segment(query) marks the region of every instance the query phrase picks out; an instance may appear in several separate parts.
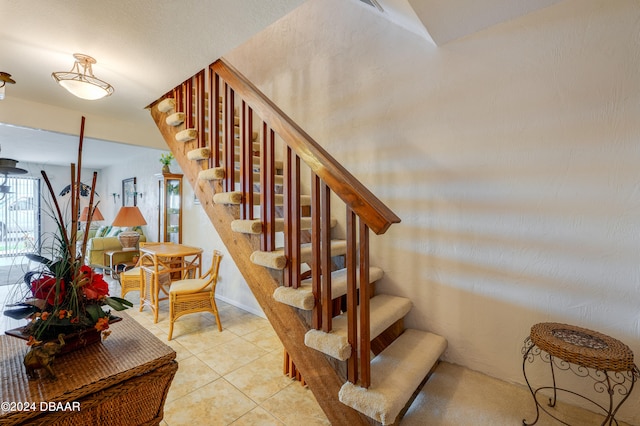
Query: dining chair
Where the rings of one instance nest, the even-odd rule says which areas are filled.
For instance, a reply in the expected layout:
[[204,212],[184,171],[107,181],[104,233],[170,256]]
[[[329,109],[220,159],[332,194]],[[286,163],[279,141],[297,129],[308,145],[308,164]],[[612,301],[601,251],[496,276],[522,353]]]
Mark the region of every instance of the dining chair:
[[[163,262],[159,261],[156,263],[157,259],[152,255],[144,252],[140,257],[138,264],[138,278],[140,293],[140,312],[142,312],[145,305],[149,305],[152,309],[154,313],[154,322],[157,322],[157,306],[158,300],[162,300],[159,294],[162,290],[166,295],[171,282],[172,277],[170,272],[166,272],[169,268]],[[157,270],[157,278],[156,275],[156,268]]]
[[217,283],[220,262],[223,256],[220,251],[216,250],[213,253],[212,263],[210,269],[198,278],[192,278],[172,281],[169,292],[170,308],[170,326],[168,336],[168,340],[172,339],[173,328],[175,320],[183,315],[201,312],[211,312],[215,317],[217,324],[218,330],[222,331],[221,324],[217,307],[215,300],[215,291]]

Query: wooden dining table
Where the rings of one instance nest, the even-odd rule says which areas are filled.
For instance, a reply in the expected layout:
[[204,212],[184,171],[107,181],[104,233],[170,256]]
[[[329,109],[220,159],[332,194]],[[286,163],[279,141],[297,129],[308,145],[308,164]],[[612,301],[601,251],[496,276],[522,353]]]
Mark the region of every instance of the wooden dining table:
[[[154,324],[158,321],[159,302],[168,298],[168,288],[172,281],[201,275],[202,248],[166,242],[164,243],[147,243],[139,245],[140,257],[139,261],[141,286],[140,295],[140,312],[146,305],[150,307],[154,314]],[[166,296],[161,298],[161,292]]]

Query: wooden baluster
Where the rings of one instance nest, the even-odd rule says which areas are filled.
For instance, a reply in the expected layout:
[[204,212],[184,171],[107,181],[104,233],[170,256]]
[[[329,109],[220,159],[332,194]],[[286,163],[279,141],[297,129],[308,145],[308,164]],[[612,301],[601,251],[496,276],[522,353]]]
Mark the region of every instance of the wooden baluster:
[[184,112],[183,97],[183,91],[182,84],[174,89],[175,111],[178,112]]
[[193,111],[193,79],[187,79],[183,84],[185,110],[184,110],[186,118],[185,119],[185,125],[187,129],[195,127]]
[[312,327],[317,330],[321,329],[322,323],[322,308],[323,304],[321,282],[321,264],[320,260],[321,252],[321,232],[320,188],[321,182],[316,174],[312,172],[311,199],[311,207],[312,229],[311,235],[312,253],[311,275],[312,277],[312,287],[315,303],[312,314]]
[[220,132],[221,128],[220,123],[221,115],[219,106],[220,94],[220,78],[218,74],[214,72],[210,65],[209,72],[209,109],[208,113],[209,119],[208,128],[209,126],[208,140],[208,144],[210,148],[210,157],[208,166],[209,168],[218,167],[220,164]]
[[360,329],[360,358],[361,386],[367,388],[370,386],[370,349],[371,345],[370,332],[370,300],[371,296],[369,282],[369,228],[360,218],[359,223],[359,278],[360,282],[359,291],[360,319],[359,317]]
[[293,164],[292,175],[290,179],[291,189],[291,217],[293,233],[291,237],[291,255],[289,264],[291,269],[291,283],[294,288],[299,288],[300,284],[301,248],[302,243],[301,234],[301,214],[300,199],[301,192],[300,169],[300,158],[291,150],[293,157]]
[[260,153],[261,169],[261,189],[260,193],[261,199],[261,217],[264,228],[261,237],[261,250],[266,251],[271,251],[275,250],[275,183],[275,133],[263,121],[262,132],[262,141]]
[[201,148],[206,146],[206,136],[205,115],[206,117],[205,108],[205,71],[201,70],[196,76],[195,82],[196,84],[196,112],[198,135],[197,147]]
[[234,191],[235,187],[235,163],[234,159],[235,155],[235,126],[234,107],[235,103],[234,98],[234,91],[229,85],[225,83],[225,91],[226,93],[224,102],[225,110],[225,126],[224,159],[225,157],[224,166],[225,170],[224,189],[226,191]]
[[357,332],[358,323],[357,312],[358,298],[356,280],[357,250],[357,236],[356,223],[357,219],[355,214],[351,209],[347,207],[346,226],[346,237],[347,249],[346,253],[345,266],[347,270],[347,308],[348,329],[347,333],[348,341],[352,349],[351,354],[347,362],[347,370],[348,380],[352,383],[357,383],[358,379],[358,353],[357,349],[358,345]]
[[242,195],[242,203],[240,211],[240,215],[241,219],[253,219],[253,185],[254,181],[253,176],[253,151],[252,146],[253,120],[252,110],[243,100],[242,103],[240,145],[240,167],[241,175],[240,175]]
[[333,308],[330,276],[331,274],[331,234],[330,219],[331,211],[330,204],[331,190],[323,181],[320,187],[320,213],[321,221],[320,232],[321,248],[320,252],[321,266],[322,320],[322,330],[329,333],[332,329]]
[[296,288],[299,286],[300,274],[300,244],[301,240],[300,235],[300,159],[291,149],[287,147],[285,157],[285,164],[284,177],[285,181],[284,196],[284,202],[285,244],[284,251],[288,261],[284,271],[284,285]]

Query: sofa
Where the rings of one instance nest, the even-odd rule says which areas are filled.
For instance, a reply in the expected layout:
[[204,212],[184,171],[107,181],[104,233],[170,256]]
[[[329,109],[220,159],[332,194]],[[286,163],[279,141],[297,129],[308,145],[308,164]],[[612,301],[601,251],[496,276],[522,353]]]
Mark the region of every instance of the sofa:
[[[88,232],[88,237],[85,255],[85,263],[93,265],[108,266],[108,260],[106,260],[104,255],[106,251],[113,250],[121,250],[122,247],[117,237],[118,234],[126,230],[126,228],[107,226],[102,226],[96,229],[90,229]],[[116,253],[113,258],[114,265],[120,263],[131,262],[134,256],[139,254],[135,251]],[[133,230],[141,234],[139,242],[145,242],[146,238],[141,227],[134,227]],[[78,241],[82,241],[83,235],[78,235]]]

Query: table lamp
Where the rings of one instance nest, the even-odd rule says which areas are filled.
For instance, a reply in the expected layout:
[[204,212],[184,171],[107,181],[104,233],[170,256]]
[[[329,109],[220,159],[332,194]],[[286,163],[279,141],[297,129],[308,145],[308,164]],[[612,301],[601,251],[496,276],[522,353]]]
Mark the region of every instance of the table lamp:
[[[96,221],[100,221],[104,220],[104,218],[98,207],[95,207],[91,216],[91,220],[92,222]],[[82,211],[80,217],[80,222],[87,222],[89,218],[89,208],[87,205]]]
[[[119,211],[112,224],[112,226],[125,227],[131,228],[137,226],[142,226],[147,224],[138,207],[134,206],[132,207],[122,207]],[[136,250],[140,236],[138,232],[131,230],[120,232],[117,237],[121,244],[123,251],[132,251]]]
[[[104,218],[97,206],[93,208],[93,213],[91,216],[91,224],[95,223],[95,222],[104,220]],[[89,220],[89,207],[87,206],[85,207],[84,207],[81,213],[79,221],[82,223],[86,224]],[[84,229],[88,231],[89,228]]]

